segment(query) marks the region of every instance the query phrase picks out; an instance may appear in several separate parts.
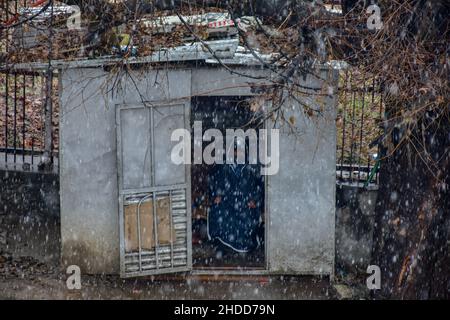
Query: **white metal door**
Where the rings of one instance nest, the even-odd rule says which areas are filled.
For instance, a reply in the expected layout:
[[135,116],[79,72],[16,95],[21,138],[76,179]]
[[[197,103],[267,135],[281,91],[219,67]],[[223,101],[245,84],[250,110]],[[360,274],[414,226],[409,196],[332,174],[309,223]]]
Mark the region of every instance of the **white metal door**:
[[188,165],[176,165],[171,160],[171,151],[174,144],[170,138],[173,130],[181,128],[189,129],[189,100],[173,104],[164,104],[152,103],[148,105],[119,106],[116,112],[118,165],[120,241],[120,268],[122,277],[129,277],[187,271],[192,269],[192,257],[190,169]]

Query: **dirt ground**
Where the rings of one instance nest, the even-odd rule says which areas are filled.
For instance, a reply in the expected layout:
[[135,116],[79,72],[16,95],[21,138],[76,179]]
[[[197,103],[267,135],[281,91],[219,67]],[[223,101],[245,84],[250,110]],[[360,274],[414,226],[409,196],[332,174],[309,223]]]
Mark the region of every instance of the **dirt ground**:
[[335,291],[328,278],[308,277],[250,277],[242,278],[205,280],[194,276],[180,276],[175,279],[164,280],[153,277],[129,279],[123,279],[115,275],[81,275],[81,290],[69,290],[66,283],[68,276],[54,260],[45,262],[28,256],[17,256],[3,252],[0,256],[0,299],[217,299],[221,300],[227,299],[336,299]]
[[287,279],[276,278],[265,281],[253,281],[249,280],[235,281],[201,281],[193,277],[188,278],[184,281],[161,281],[146,279],[123,280],[116,276],[81,276],[82,289],[78,290],[68,290],[66,284],[66,275],[61,272],[50,271],[46,273],[29,272],[21,270],[13,275],[4,273],[0,274],[0,299],[216,299],[220,300],[237,299],[332,299],[336,297],[333,289],[330,285],[328,280],[306,277]]
[[181,279],[164,280],[153,278],[122,279],[115,275],[81,275],[81,290],[68,290],[66,283],[68,275],[54,262],[43,262],[28,256],[16,256],[3,252],[0,256],[0,299],[220,299],[331,299],[336,298],[335,291],[328,278],[306,277],[259,277],[235,278],[231,280],[216,279],[212,281],[193,276],[179,277]]
[[55,219],[45,219],[41,217],[17,216],[2,216],[0,223],[4,238],[0,248],[0,299],[320,299],[353,298],[352,289],[331,284],[329,278],[309,277],[253,277],[226,279],[213,278],[208,280],[194,276],[180,277],[174,280],[163,280],[159,278],[149,278],[123,279],[115,275],[81,275],[81,290],[68,290],[66,283],[68,275],[61,268],[59,262],[59,222]]

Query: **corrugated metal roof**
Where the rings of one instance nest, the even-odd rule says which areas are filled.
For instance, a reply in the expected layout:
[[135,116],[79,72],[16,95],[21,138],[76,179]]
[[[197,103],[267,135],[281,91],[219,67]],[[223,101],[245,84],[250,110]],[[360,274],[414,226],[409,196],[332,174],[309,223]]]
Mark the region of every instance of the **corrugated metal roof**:
[[[261,62],[249,53],[238,52],[239,42],[238,38],[224,40],[206,41],[204,43],[196,42],[172,48],[161,49],[148,56],[142,57],[128,57],[128,58],[113,56],[106,56],[96,59],[82,59],[69,61],[61,60],[56,60],[52,61],[52,67],[57,69],[62,68],[97,67],[111,65],[121,62],[129,64],[139,64],[169,62],[196,61],[203,61],[210,64],[219,64],[218,58],[223,64],[234,65],[261,65]],[[40,63],[23,63],[13,65],[14,69],[23,70],[36,70],[40,69],[44,70],[48,68],[48,62]],[[261,54],[256,53],[264,62],[269,62],[273,55]],[[206,47],[207,45],[213,52],[212,54]]]

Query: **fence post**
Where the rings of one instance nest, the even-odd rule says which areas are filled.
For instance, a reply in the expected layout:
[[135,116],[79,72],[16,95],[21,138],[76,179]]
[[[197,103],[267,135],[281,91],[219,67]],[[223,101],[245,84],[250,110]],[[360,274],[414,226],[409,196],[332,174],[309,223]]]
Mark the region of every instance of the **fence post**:
[[46,81],[46,89],[44,123],[45,124],[44,131],[44,151],[43,156],[41,162],[38,167],[41,170],[51,171],[53,167],[53,156],[52,152],[53,146],[52,140],[53,134],[52,122],[53,104],[53,75],[52,58],[53,48],[52,44],[53,32],[53,23],[54,5],[53,0],[49,0],[51,1],[50,10],[50,15],[48,41],[49,50],[48,57],[48,65]]
[[53,146],[52,139],[52,134],[53,130],[52,123],[53,103],[52,99],[53,83],[53,73],[50,67],[47,72],[46,81],[45,103],[44,122],[44,151],[39,167],[40,170],[52,170],[52,150]]

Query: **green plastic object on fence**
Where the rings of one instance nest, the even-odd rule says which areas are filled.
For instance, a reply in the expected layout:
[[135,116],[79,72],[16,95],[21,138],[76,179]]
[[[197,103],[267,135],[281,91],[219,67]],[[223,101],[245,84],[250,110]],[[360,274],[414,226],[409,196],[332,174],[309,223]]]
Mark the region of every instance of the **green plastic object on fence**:
[[378,170],[380,165],[380,159],[378,159],[375,164],[371,171],[370,172],[369,176],[367,180],[364,184],[364,188],[366,188],[372,180],[375,174]]

